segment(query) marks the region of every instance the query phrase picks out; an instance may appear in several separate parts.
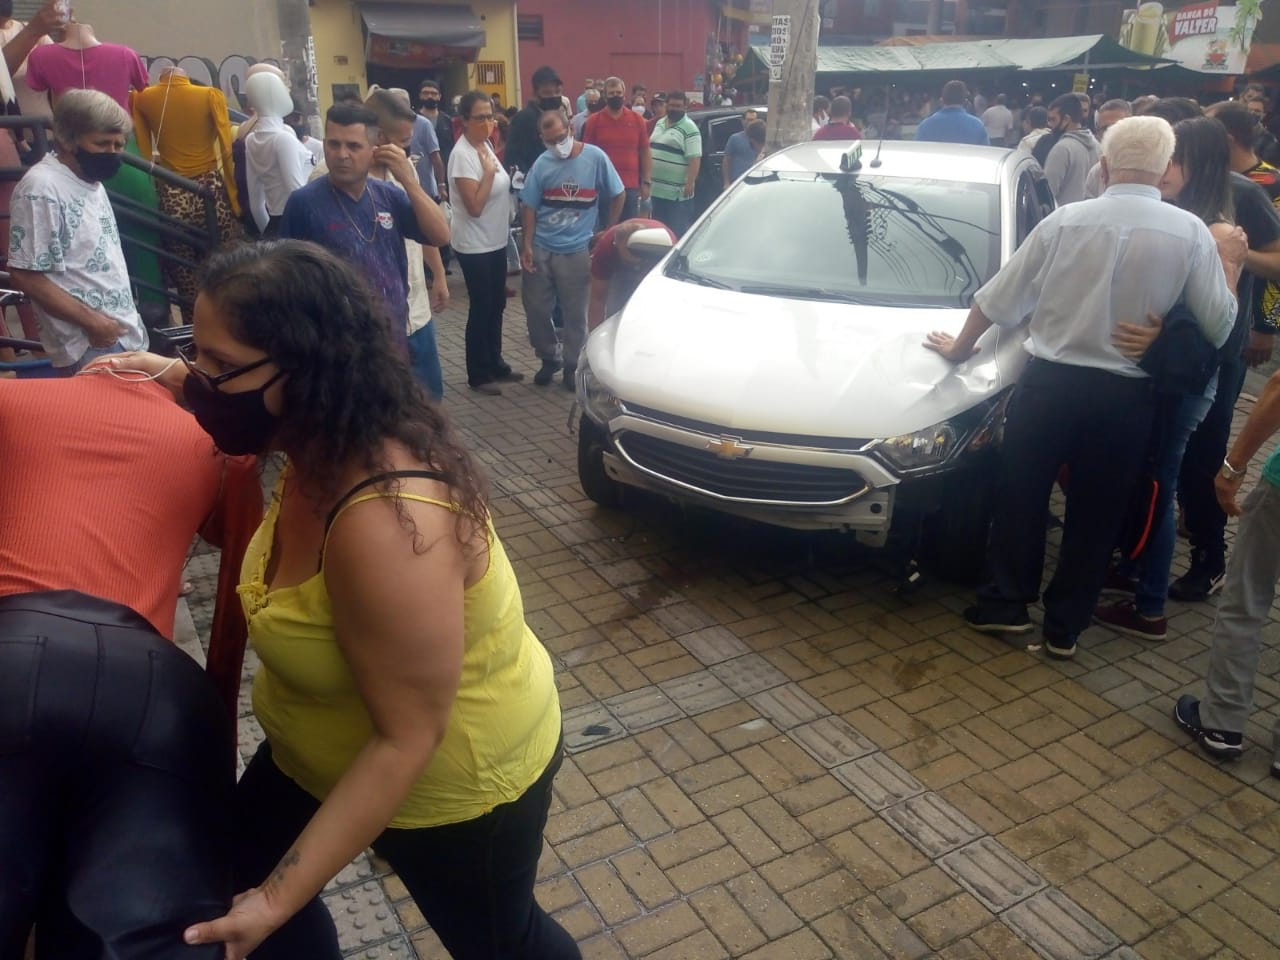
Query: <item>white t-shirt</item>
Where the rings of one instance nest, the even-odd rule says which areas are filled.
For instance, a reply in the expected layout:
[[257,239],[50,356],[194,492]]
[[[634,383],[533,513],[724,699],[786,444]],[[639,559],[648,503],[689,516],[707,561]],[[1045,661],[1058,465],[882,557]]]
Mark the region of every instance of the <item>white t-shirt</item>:
[[[128,330],[118,341],[125,350],[145,350],[149,341],[134,301],[115,217],[104,186],[80,179],[51,153],[30,169],[17,184],[11,202],[9,267],[43,273],[62,289],[91,308],[120,322]],[[86,332],[77,325],[49,315],[35,304],[43,344],[55,368],[76,364],[91,346]]]
[[[456,184],[457,179],[470,179],[479,183],[483,177],[484,169],[481,157],[476,148],[466,137],[461,137],[455,144],[449,160],[448,173],[452,203],[451,244],[455,251],[466,254],[486,253],[505,248],[508,242],[511,206],[510,189],[510,175],[500,167],[494,177],[489,196],[478,218],[470,216]],[[481,147],[492,154],[492,146],[485,140]]]

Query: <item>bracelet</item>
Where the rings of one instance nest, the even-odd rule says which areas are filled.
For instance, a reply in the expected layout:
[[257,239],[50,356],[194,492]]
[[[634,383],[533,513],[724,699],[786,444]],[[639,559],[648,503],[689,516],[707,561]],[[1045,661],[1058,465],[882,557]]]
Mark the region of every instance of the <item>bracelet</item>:
[[1244,475],[1247,471],[1247,466],[1240,469],[1235,468],[1228,460],[1224,458],[1222,470],[1228,479],[1235,479]]

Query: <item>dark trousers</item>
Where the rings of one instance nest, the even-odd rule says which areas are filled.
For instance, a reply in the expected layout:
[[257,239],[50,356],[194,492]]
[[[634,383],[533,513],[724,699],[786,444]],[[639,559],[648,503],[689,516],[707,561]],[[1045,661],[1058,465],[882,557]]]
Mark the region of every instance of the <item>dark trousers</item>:
[[986,608],[1017,613],[1038,599],[1043,572],[1047,505],[1061,465],[1069,468],[1063,540],[1056,571],[1044,595],[1044,633],[1055,638],[1075,637],[1089,625],[1105,576],[1106,569],[1142,463],[1152,418],[1151,385],[1148,379],[1127,378],[1095,369],[1032,360],[1018,384],[1008,411],[999,469],[999,492],[989,548],[990,583],[979,591],[979,603]]
[[469,309],[465,333],[465,352],[468,383],[472,386],[489,382],[510,372],[510,368],[502,356],[503,318],[506,302],[506,282],[507,264],[505,247],[488,253],[472,254],[456,252],[456,257],[462,270],[469,298]]
[[[543,774],[521,797],[471,821],[432,828],[384,830],[372,847],[389,862],[454,960],[580,960],[581,955],[572,938],[536,904],[533,893],[553,781],[564,756],[559,748]],[[268,744],[262,745],[237,786],[235,806],[242,834],[236,860],[237,890],[261,884],[318,808],[319,803],[276,768]],[[254,960],[341,960],[334,924],[322,903],[316,898],[254,952]]]
[[183,958],[221,960],[222,945],[185,946],[181,937],[187,925],[220,917],[230,908],[232,893],[229,810],[234,771],[227,712],[211,682],[198,665],[129,609],[67,590],[0,598],[0,958],[20,959],[31,925],[36,923],[37,957],[70,960]]
[[1214,484],[1227,452],[1235,405],[1243,385],[1247,368],[1242,358],[1238,356],[1223,360],[1219,369],[1217,391],[1211,408],[1189,440],[1183,457],[1178,483],[1178,492],[1185,523],[1190,533],[1192,548],[1210,565],[1219,569],[1223,568],[1226,554],[1225,533],[1227,518],[1217,501]]
[[[626,188],[624,204],[617,223],[620,223],[638,216],[640,193],[639,188]],[[601,227],[607,223],[612,204],[614,198],[609,196],[602,196],[598,205],[598,222]]]
[[694,199],[690,199],[675,201],[652,197],[653,218],[667,226],[677,237],[681,237],[687,231],[694,221],[696,212]]

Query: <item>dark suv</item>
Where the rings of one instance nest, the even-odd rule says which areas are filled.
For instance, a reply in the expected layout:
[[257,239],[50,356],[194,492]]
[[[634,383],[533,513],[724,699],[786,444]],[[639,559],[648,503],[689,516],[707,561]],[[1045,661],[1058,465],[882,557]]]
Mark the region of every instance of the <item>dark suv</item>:
[[703,157],[695,189],[696,214],[701,215],[720,194],[723,188],[723,163],[725,148],[730,136],[744,129],[743,116],[748,109],[755,110],[763,121],[767,116],[767,109],[763,107],[720,107],[691,110],[687,116],[696,124],[702,136],[703,148]]

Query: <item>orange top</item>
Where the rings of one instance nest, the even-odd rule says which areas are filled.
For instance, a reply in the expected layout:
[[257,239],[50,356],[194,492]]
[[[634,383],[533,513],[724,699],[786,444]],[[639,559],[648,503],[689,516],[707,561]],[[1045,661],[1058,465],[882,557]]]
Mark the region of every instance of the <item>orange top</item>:
[[72,589],[127,606],[143,616],[164,636],[171,639],[183,565],[194,536],[214,509],[223,472],[223,459],[189,413],[176,404],[166,389],[152,382],[124,382],[104,373],[62,379],[0,380],[0,596],[39,591]]
[[145,89],[134,93],[131,102],[139,149],[143,158],[150,158],[154,150],[158,150],[161,165],[181,176],[193,179],[221,167],[232,208],[238,217],[240,211],[235,182],[231,149],[233,141],[225,95],[218,88],[193,85],[188,77],[170,73]]

